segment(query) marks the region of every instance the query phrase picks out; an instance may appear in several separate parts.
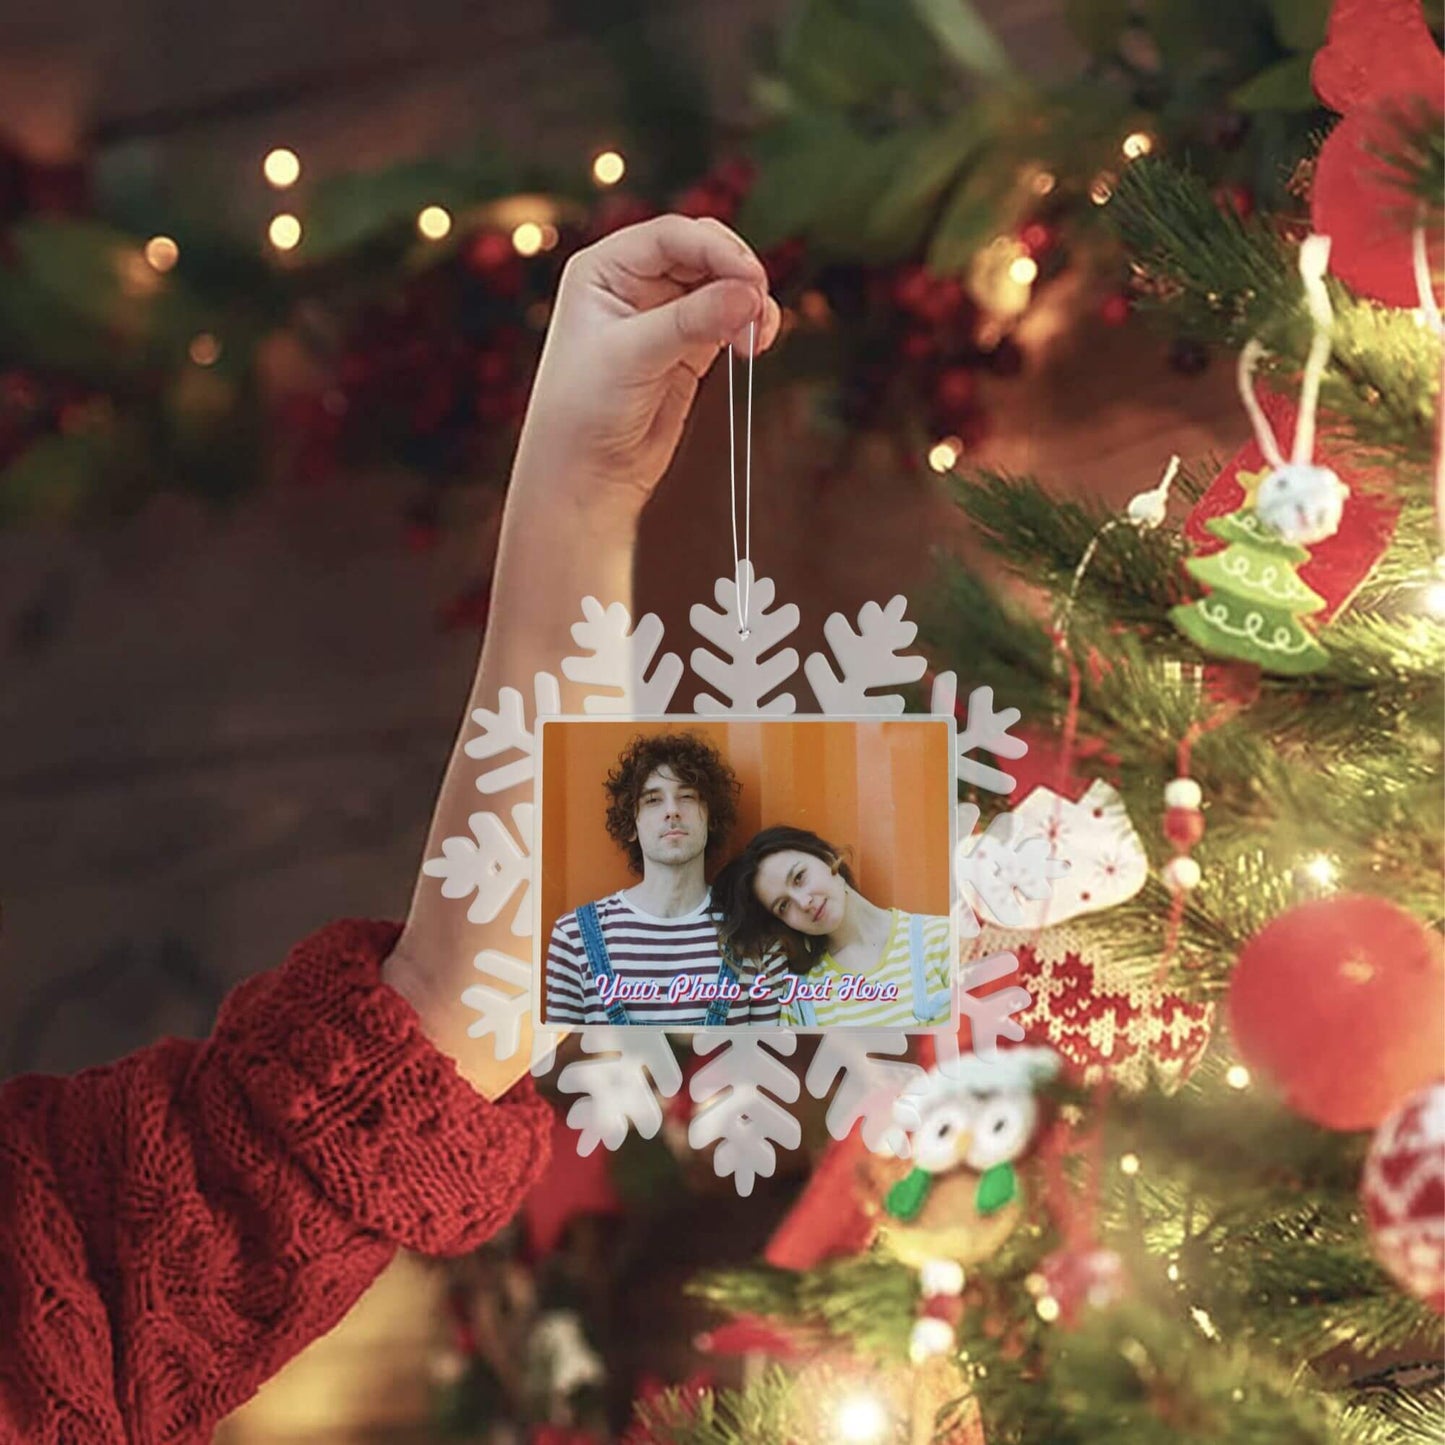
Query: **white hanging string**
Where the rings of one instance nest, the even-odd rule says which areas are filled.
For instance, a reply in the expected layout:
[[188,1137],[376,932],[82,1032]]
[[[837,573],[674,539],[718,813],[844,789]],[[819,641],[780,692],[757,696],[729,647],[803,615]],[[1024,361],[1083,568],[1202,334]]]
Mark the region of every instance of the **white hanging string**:
[[1062,642],[1067,645],[1069,628],[1082,580],[1103,538],[1116,527],[1130,525],[1141,531],[1156,530],[1165,520],[1170,488],[1182,463],[1178,454],[1171,456],[1162,480],[1153,488],[1138,494],[1130,500],[1123,516],[1111,518],[1092,537],[1075,569],[1067,597],[1059,615],[1057,631]]
[[750,602],[751,550],[751,437],[754,343],[756,322],[751,322],[749,328],[745,438],[745,516],[743,549],[740,555],[737,516],[737,494],[733,368],[733,346],[728,343],[730,492],[735,584],[740,636],[745,639],[751,635],[748,623]]
[[1263,354],[1263,347],[1257,339],[1251,337],[1240,353],[1237,370],[1237,384],[1241,400],[1252,424],[1257,443],[1268,465],[1275,470],[1283,469],[1285,462],[1272,429],[1257,398],[1253,383],[1253,375],[1258,359]]
[[1423,217],[1425,206],[1422,201],[1420,208],[1421,218],[1414,228],[1412,238],[1412,255],[1414,276],[1420,307],[1426,323],[1437,336],[1445,335],[1445,326],[1434,292],[1434,286],[1429,263],[1426,232]]
[[1333,312],[1324,278],[1328,265],[1331,241],[1327,235],[1310,235],[1300,246],[1299,267],[1314,331],[1302,382],[1298,415],[1291,460],[1295,466],[1308,465],[1312,462],[1318,395],[1323,374],[1330,353]]
[[[1313,325],[1313,335],[1303,374],[1291,460],[1294,465],[1310,465],[1313,454],[1319,389],[1330,352],[1333,311],[1324,281],[1330,250],[1330,237],[1311,234],[1301,245],[1298,264]],[[1251,338],[1241,351],[1237,371],[1237,383],[1241,401],[1251,421],[1258,446],[1271,470],[1281,470],[1286,464],[1273,431],[1254,391],[1253,374],[1264,348],[1257,338]]]
[[[1421,313],[1426,324],[1436,337],[1445,338],[1445,322],[1435,296],[1435,290],[1430,268],[1425,227],[1426,205],[1422,200],[1412,238],[1412,253],[1414,276]],[[1441,547],[1445,550],[1445,403],[1437,407],[1437,426],[1434,486],[1437,532]],[[1445,400],[1445,382],[1442,382],[1441,397]]]

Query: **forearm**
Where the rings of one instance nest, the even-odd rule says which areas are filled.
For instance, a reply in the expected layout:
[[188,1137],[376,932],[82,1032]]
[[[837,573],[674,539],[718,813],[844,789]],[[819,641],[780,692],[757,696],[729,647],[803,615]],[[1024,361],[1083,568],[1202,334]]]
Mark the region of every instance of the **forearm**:
[[[615,483],[585,486],[554,471],[544,448],[523,438],[502,523],[486,638],[427,836],[424,858],[441,858],[444,839],[470,836],[469,816],[483,807],[509,820],[513,805],[532,798],[532,783],[483,798],[474,786],[479,764],[465,754],[464,744],[477,733],[470,716],[475,708],[495,708],[503,686],[521,691],[529,723],[533,718],[535,673],[545,670],[559,676],[563,712],[581,710],[581,689],[560,676],[560,660],[576,648],[570,633],[585,595],[630,607],[637,506]],[[471,1039],[466,1032],[474,1016],[460,1001],[461,992],[478,977],[471,961],[487,948],[527,960],[533,943],[511,933],[511,906],[488,925],[470,923],[467,900],[443,898],[440,880],[420,875],[402,936],[382,975],[416,1007],[428,1036],[478,1089],[493,1097],[520,1071],[517,1061],[496,1061],[490,1040]]]

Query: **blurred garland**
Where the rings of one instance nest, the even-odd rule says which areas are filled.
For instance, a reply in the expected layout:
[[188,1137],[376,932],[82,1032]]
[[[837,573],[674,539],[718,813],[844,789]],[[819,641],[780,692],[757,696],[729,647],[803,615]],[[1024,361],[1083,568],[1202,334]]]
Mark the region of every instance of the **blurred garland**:
[[[182,204],[135,185],[104,152],[85,165],[47,169],[0,150],[0,523],[123,516],[169,488],[224,502],[271,476],[318,485],[356,465],[400,465],[419,481],[402,528],[414,547],[437,539],[445,485],[503,479],[561,264],[576,247],[664,208],[733,221],[763,252],[793,332],[784,371],[818,381],[818,422],[841,458],[859,428],[891,432],[907,467],[929,451],[940,471],[987,434],[977,374],[1014,375],[1025,361],[1011,333],[1036,296],[1068,265],[1094,272],[1104,321],[1124,321],[1132,301],[1097,214],[1122,166],[1152,149],[1189,154],[1217,187],[1219,203],[1243,211],[1285,183],[1279,163],[1322,118],[1307,87],[1308,58],[1322,38],[1328,0],[1072,0],[1067,9],[1087,61],[1068,83],[1043,87],[1022,79],[992,33],[963,0],[807,0],[761,67],[756,96],[766,119],[743,153],[695,115],[685,124],[684,65],[610,31],[604,49],[626,73],[629,122],[639,136],[623,187],[602,190],[589,176],[544,174],[487,149],[322,179],[277,199],[301,221],[302,243],[290,252],[217,228],[214,204]],[[710,147],[724,158],[680,189],[688,157]],[[417,232],[425,208],[443,209],[450,229],[436,240]],[[479,624],[483,597],[459,599],[453,623]],[[1172,358],[1185,371],[1202,364],[1203,351],[1190,342]]]

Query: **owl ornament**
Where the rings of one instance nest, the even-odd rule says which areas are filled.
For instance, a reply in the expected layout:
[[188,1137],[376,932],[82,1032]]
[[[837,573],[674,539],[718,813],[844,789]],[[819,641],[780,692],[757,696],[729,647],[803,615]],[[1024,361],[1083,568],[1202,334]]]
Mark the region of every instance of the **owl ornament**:
[[1349,489],[1333,470],[1313,460],[1319,386],[1329,354],[1333,313],[1324,281],[1329,255],[1330,238],[1314,235],[1301,244],[1299,267],[1315,331],[1304,373],[1291,455],[1286,460],[1254,390],[1253,375],[1262,347],[1252,339],[1241,353],[1237,384],[1267,469],[1239,477],[1245,488],[1244,507],[1206,522],[1207,531],[1226,544],[1223,550],[1187,560],[1188,573],[1211,589],[1206,597],[1173,608],[1170,617],[1180,631],[1208,653],[1253,664],[1270,673],[1296,676],[1320,669],[1328,662],[1328,653],[1299,619],[1325,609],[1328,601],[1300,578],[1298,567],[1311,559],[1308,547],[1333,537],[1340,530]]
[[1037,1089],[1060,1071],[1060,1057],[1050,1048],[1025,1047],[1002,1051],[988,1060],[969,1055],[932,1069],[897,1099],[894,1116],[909,1133],[913,1168],[887,1191],[877,1240],[892,1255],[917,1270],[921,1288],[921,1312],[911,1333],[910,1354],[916,1365],[952,1349],[967,1267],[992,1255],[1010,1235],[1022,1216],[1022,1194],[1015,1167],[1037,1136],[1042,1112]]

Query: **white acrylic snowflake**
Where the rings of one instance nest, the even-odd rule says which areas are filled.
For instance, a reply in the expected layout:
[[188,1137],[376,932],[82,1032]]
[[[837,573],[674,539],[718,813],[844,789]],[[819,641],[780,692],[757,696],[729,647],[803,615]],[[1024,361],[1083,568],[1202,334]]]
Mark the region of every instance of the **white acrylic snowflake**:
[[[802,1130],[788,1107],[800,1096],[799,1080],[784,1061],[798,1046],[794,1032],[698,1031],[691,1040],[695,1054],[711,1056],[689,1082],[696,1108],[687,1133],[693,1148],[714,1147],[714,1168],[745,1195],[775,1168],[777,1148],[796,1148]],[[691,700],[698,716],[776,716],[796,713],[797,699],[784,687],[797,675],[800,658],[786,643],[801,621],[795,604],[776,605],[776,588],[744,562],[737,579],[720,579],[714,589],[715,606],[693,605],[690,624],[703,643],[691,653],[691,669],[707,687]],[[652,1138],[664,1123],[660,1100],[676,1096],[683,1077],[666,1034],[659,1030],[590,1027],[580,1030],[584,1058],[567,1064],[557,1079],[561,1092],[578,1095],[567,1112],[582,1152],[618,1148],[631,1130]],[[901,715],[907,703],[897,687],[921,680],[928,667],[923,656],[908,651],[918,634],[900,595],[884,605],[866,603],[854,623],[835,613],[824,624],[828,652],[813,652],[801,666],[824,715]],[[626,608],[587,597],[572,632],[580,653],[561,660],[561,675],[588,688],[582,707],[589,714],[645,717],[667,715],[685,669],[676,653],[662,653],[663,626],[653,614],[634,625]],[[814,1098],[832,1097],[826,1117],[830,1133],[841,1140],[857,1125],[869,1150],[906,1156],[910,1140],[895,1122],[893,1102],[923,1071],[906,1059],[907,1034],[900,1030],[848,1030],[824,1034],[803,1082]],[[531,935],[533,807],[523,802],[510,809],[510,825],[495,811],[470,816],[471,838],[449,838],[423,871],[442,880],[443,897],[468,900],[471,922],[492,922],[516,899],[510,930],[519,938]],[[977,899],[996,920],[1048,895],[1052,880],[1066,869],[1043,836],[1018,836],[1007,812],[975,838],[979,809],[958,804],[957,919],[961,937],[978,936]],[[534,779],[537,718],[560,714],[560,685],[554,673],[536,674],[530,727],[522,692],[501,688],[497,708],[472,711],[481,734],[465,743],[466,754],[484,764],[476,787],[489,797]],[[515,1057],[532,1010],[532,964],[510,953],[487,948],[473,960],[480,978],[460,999],[476,1015],[468,1035],[490,1040],[499,1060]],[[1015,779],[977,755],[1016,760],[1028,747],[1010,731],[1019,720],[1017,709],[995,710],[991,688],[974,690],[956,740],[958,779],[1001,795],[1012,791]],[[979,997],[974,991],[1017,972],[1016,956],[998,952],[960,968],[959,1009],[970,1020],[976,1053],[992,1054],[999,1040],[1023,1037],[1015,1016],[1031,1002],[1026,989],[1014,984]],[[534,1025],[531,1071],[541,1076],[554,1068],[556,1035]],[[957,679],[945,672],[932,684],[931,713],[955,716]],[[748,634],[737,629],[738,586],[750,597]],[[957,1039],[948,1031],[937,1038],[940,1061],[957,1055]]]

